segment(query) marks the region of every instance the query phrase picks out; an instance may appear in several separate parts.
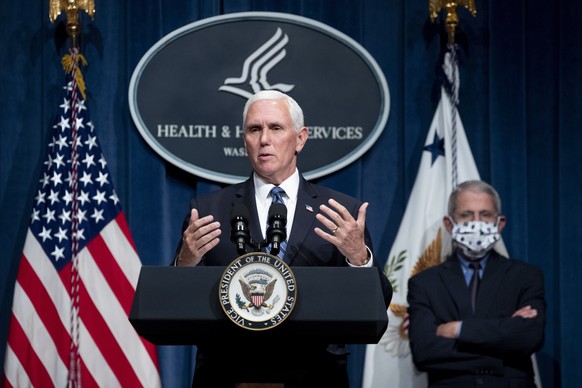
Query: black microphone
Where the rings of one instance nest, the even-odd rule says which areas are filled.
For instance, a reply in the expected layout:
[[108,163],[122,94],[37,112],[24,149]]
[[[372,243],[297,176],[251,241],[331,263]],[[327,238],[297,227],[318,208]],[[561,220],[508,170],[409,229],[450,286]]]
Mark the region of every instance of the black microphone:
[[243,204],[237,204],[233,206],[231,213],[231,242],[235,243],[237,247],[237,251],[240,256],[246,253],[246,245],[250,238],[248,227],[249,211]]
[[271,245],[270,255],[278,255],[280,248],[280,244],[286,240],[286,235],[287,209],[285,205],[281,203],[274,203],[269,207],[268,218],[267,240]]

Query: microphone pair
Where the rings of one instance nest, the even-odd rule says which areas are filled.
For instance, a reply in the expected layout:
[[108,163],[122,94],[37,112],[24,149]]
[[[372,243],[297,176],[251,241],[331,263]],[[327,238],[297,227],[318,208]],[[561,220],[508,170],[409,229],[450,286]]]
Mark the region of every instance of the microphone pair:
[[238,254],[243,256],[247,251],[245,246],[250,245],[257,249],[261,249],[271,244],[270,254],[277,255],[280,249],[280,244],[286,240],[287,236],[286,231],[287,213],[287,209],[285,205],[281,203],[274,203],[270,206],[267,219],[267,239],[257,246],[251,238],[248,226],[248,221],[250,217],[248,209],[243,205],[239,203],[233,205],[231,212],[231,241],[236,245]]

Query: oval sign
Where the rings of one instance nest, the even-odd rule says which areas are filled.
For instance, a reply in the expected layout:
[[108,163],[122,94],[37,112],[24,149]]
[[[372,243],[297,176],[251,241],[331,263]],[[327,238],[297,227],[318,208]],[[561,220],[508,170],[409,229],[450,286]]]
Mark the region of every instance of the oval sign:
[[264,12],[243,12],[208,18],[185,26],[165,36],[150,49],[139,62],[132,76],[129,91],[129,104],[132,117],[139,131],[149,145],[167,161],[197,176],[224,183],[236,183],[248,178],[251,168],[242,141],[242,111],[248,96],[265,89],[276,89],[291,95],[303,109],[309,138],[298,160],[298,168],[308,180],[327,175],[355,161],[371,147],[385,127],[389,114],[390,102],[387,82],[378,64],[362,46],[344,34],[320,22],[291,14]]

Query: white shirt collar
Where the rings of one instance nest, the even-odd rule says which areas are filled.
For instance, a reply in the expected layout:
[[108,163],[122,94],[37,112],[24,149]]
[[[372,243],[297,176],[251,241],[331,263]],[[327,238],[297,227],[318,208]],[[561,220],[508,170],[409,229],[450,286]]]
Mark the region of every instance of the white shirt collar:
[[[265,182],[259,177],[255,174],[253,174],[253,180],[255,189],[256,197],[257,202],[263,205],[270,205],[271,201],[269,194],[271,190],[275,185]],[[298,169],[296,168],[294,173],[288,178],[279,185],[285,192],[286,197],[284,199],[286,203],[288,199],[295,203],[297,198],[300,180]]]

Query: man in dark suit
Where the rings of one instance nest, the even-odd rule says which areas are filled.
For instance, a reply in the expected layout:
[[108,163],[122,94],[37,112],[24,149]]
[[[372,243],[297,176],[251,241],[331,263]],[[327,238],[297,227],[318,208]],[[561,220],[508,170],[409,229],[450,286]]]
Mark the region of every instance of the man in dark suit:
[[[288,236],[283,259],[291,266],[328,266],[377,267],[388,307],[392,293],[390,284],[373,258],[371,240],[364,222],[368,205],[346,195],[306,181],[296,168],[297,158],[308,138],[301,108],[291,97],[276,91],[262,91],[252,96],[246,103],[243,114],[244,144],[254,172],[247,181],[227,187],[205,197],[191,200],[191,212],[184,225],[182,238],[177,250],[175,266],[194,266],[199,265],[226,266],[239,255],[236,246],[230,240],[231,209],[235,206],[245,206],[249,211],[249,229],[253,241],[262,241],[266,235],[267,215],[273,198],[272,190],[276,187],[283,189],[282,199],[288,211],[286,229]],[[328,386],[348,387],[346,346],[320,344],[295,348],[277,356],[293,370],[294,386],[319,386],[322,382]],[[207,347],[199,348],[194,386],[220,386],[222,382],[229,384],[228,370],[220,363],[221,355],[230,350]]]
[[428,372],[430,387],[535,387],[531,355],[543,346],[546,306],[542,271],[521,261],[505,258],[492,249],[505,225],[506,219],[501,213],[500,199],[495,189],[483,181],[468,181],[459,185],[449,198],[448,215],[444,217],[444,225],[453,238],[453,254],[443,263],[419,273],[409,279],[408,297],[410,322],[409,335],[413,359],[419,370]]

